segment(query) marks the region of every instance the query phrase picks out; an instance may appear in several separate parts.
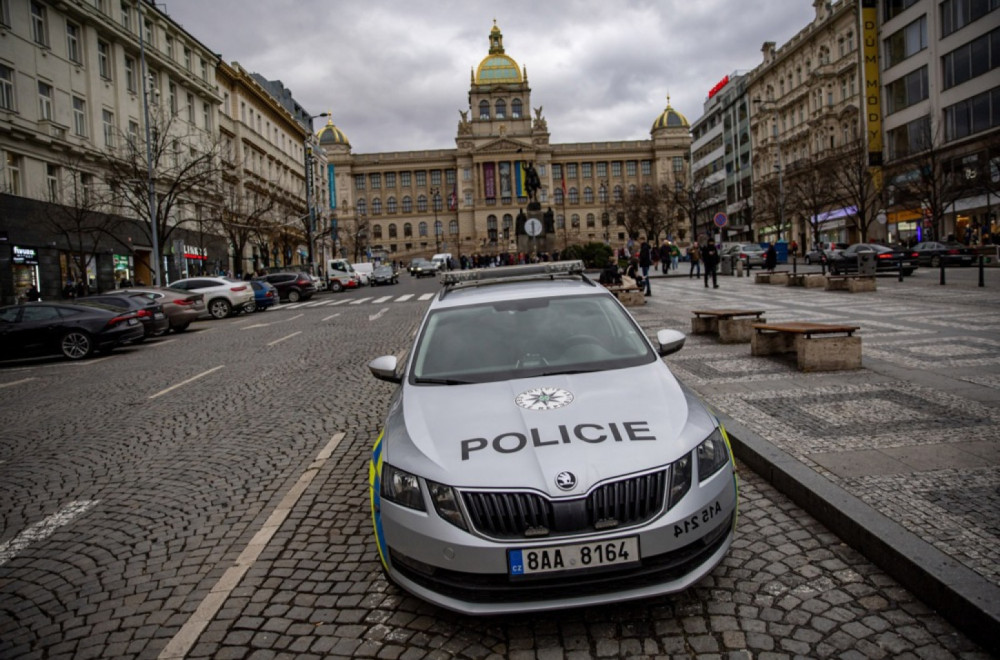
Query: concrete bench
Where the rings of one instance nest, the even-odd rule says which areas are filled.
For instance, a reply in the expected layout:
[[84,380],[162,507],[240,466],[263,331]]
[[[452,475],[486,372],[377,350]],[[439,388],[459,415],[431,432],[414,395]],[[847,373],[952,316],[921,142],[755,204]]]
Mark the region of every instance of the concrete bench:
[[824,275],[816,273],[796,273],[789,275],[788,286],[801,286],[807,288],[825,288],[827,283],[827,279]]
[[876,291],[876,280],[874,276],[870,275],[826,275],[826,291],[843,290],[848,291],[852,293],[857,292],[872,292]]
[[623,305],[628,306],[642,306],[646,304],[645,298],[643,290],[639,288],[634,279],[623,275],[621,285],[614,285],[605,287],[614,294]]
[[717,334],[721,343],[745,343],[751,341],[752,329],[752,324],[767,322],[763,317],[765,310],[729,309],[719,309],[717,310],[693,310],[692,327],[692,334]]
[[754,283],[757,284],[765,284],[788,285],[789,274],[788,271],[774,271],[772,272],[762,272],[756,273]]
[[861,338],[853,335],[860,327],[856,326],[802,322],[771,323],[756,323],[752,325],[754,333],[751,340],[751,355],[762,356],[795,353],[798,370],[809,372],[859,369],[861,365]]

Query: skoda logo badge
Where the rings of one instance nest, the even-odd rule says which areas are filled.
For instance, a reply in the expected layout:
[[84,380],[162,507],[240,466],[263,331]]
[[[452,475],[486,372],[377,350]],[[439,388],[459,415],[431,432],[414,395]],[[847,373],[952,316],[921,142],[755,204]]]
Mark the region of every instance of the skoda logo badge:
[[541,411],[558,409],[570,404],[574,399],[573,394],[563,389],[548,387],[530,389],[520,394],[515,398],[515,402],[518,406],[528,410],[532,410]]
[[568,471],[564,471],[555,476],[555,484],[562,490],[567,491],[572,490],[577,484],[577,480],[574,474]]

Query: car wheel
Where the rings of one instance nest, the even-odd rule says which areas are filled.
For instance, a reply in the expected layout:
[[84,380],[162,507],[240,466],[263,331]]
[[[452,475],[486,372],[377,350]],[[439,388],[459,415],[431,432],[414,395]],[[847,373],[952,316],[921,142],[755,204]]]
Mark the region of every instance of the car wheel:
[[190,324],[191,323],[183,323],[185,324],[178,325],[171,328],[174,333],[181,333],[187,330]]
[[92,338],[87,332],[80,330],[71,330],[64,334],[60,342],[61,353],[67,358],[73,360],[82,359],[89,356],[94,350],[94,346]]
[[288,297],[288,301],[291,303],[297,303],[300,299],[300,293],[296,290],[289,290]]
[[330,289],[334,292],[340,292],[344,290],[343,285],[339,281],[333,280],[330,285]]
[[208,306],[209,311],[212,317],[216,319],[223,319],[229,316],[232,310],[231,304],[226,299],[219,298],[211,301]]
[[941,259],[938,255],[934,255],[933,257],[932,255],[930,262],[930,266],[936,268],[940,267],[941,263]]

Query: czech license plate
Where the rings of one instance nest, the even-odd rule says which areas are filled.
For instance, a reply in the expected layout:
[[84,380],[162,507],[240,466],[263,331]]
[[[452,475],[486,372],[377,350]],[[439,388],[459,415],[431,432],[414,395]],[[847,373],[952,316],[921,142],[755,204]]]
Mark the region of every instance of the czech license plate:
[[579,570],[610,566],[618,566],[638,563],[640,559],[638,541],[638,537],[628,537],[596,542],[508,550],[509,572],[510,576],[518,576],[572,570]]
[[127,324],[131,326],[132,325],[136,325],[140,322],[139,321],[138,319],[133,317],[128,319]]

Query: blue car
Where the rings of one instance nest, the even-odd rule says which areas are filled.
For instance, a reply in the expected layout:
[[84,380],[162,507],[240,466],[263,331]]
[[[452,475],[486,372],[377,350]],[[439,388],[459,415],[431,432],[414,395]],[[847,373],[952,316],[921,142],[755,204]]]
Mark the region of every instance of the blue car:
[[255,308],[258,312],[263,311],[277,304],[279,300],[279,295],[276,287],[266,281],[260,280],[251,280],[250,283],[253,288],[255,299]]

